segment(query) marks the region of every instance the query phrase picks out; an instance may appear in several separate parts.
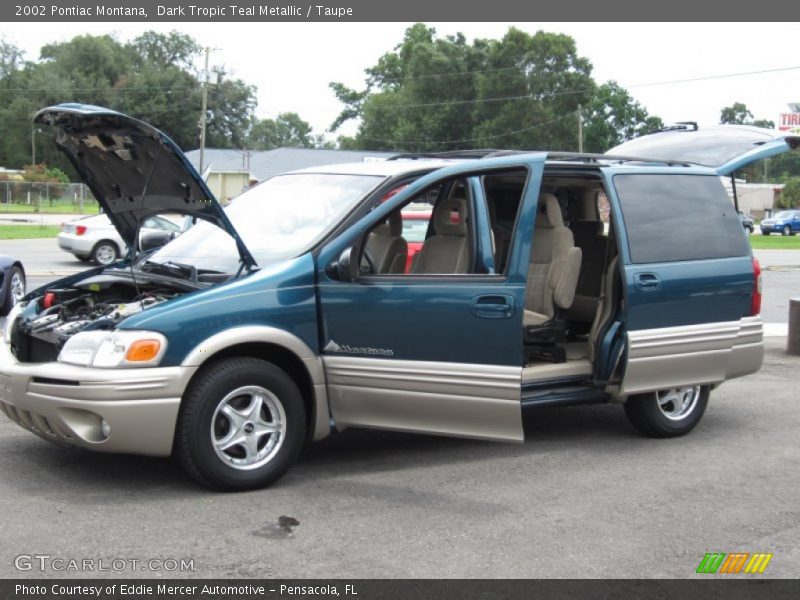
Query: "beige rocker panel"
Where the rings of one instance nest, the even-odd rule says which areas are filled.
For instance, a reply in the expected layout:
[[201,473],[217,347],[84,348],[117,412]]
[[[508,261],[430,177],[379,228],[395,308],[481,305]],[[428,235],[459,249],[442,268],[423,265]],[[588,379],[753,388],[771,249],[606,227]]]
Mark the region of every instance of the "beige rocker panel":
[[763,324],[759,315],[735,321],[634,331],[628,331],[628,357],[621,391],[623,395],[659,390],[682,385],[715,384],[733,378],[756,372],[763,362]]
[[522,441],[524,437],[522,429],[520,397],[521,393],[521,368],[489,365],[395,360],[327,355],[323,357],[332,415],[338,427],[357,426],[505,441]]

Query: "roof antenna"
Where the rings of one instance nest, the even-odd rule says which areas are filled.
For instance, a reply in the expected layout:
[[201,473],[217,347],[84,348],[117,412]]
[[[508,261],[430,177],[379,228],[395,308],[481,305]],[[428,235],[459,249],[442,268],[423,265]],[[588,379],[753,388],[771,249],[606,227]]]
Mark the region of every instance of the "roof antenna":
[[139,233],[141,225],[141,219],[144,208],[144,202],[150,183],[161,157],[164,147],[164,142],[160,143],[158,153],[149,172],[140,196],[139,210],[136,215],[136,225],[131,247],[129,251],[130,269],[132,281],[136,292],[136,297],[140,299],[140,308],[144,310],[143,298],[140,298],[140,291],[136,280],[134,266],[134,260],[136,256],[136,249],[139,244]]

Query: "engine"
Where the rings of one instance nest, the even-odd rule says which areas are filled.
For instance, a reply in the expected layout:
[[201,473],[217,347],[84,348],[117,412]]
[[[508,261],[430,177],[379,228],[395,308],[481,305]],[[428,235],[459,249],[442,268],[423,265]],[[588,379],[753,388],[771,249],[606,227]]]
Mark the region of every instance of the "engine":
[[151,308],[180,294],[174,290],[148,285],[133,286],[130,279],[108,275],[99,275],[74,283],[71,287],[49,289],[39,298],[32,301],[37,303],[37,313],[25,319],[20,318],[13,327],[11,337],[12,351],[20,362],[49,362],[55,360],[64,344],[70,337],[81,331],[96,329],[112,329],[125,318]]

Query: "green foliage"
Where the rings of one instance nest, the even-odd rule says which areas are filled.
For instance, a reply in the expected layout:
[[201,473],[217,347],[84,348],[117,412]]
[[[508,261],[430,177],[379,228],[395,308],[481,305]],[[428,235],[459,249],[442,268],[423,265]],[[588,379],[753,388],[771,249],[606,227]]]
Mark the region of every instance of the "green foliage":
[[297,147],[310,148],[315,146],[311,133],[311,126],[305,121],[301,119],[297,113],[290,112],[280,114],[274,119],[263,119],[255,122],[250,129],[247,141],[247,147],[254,150],[266,150],[283,147]]
[[588,59],[579,55],[573,39],[566,35],[539,31],[533,35],[511,27],[500,40],[478,39],[469,44],[463,34],[437,38],[435,29],[422,24],[416,24],[407,30],[402,42],[367,69],[366,90],[356,91],[336,82],[329,84],[344,108],[330,128],[335,130],[350,119],[361,119],[358,131],[354,138],[339,138],[340,147],[380,150],[432,151],[459,148],[497,147],[573,150],[578,146],[578,108],[583,107],[586,150],[601,152],[628,137],[650,131],[661,126],[661,121],[651,116],[614,81],[598,87],[591,76],[592,67]]
[[614,81],[610,81],[600,86],[584,110],[584,117],[586,121],[584,128],[584,150],[588,152],[600,153],[629,139],[657,131],[664,126],[660,118],[648,115],[647,111],[637,102],[633,100],[627,91]]
[[721,108],[720,117],[720,124],[727,124],[750,125],[763,128],[774,129],[775,125],[773,121],[765,119],[754,119],[752,112],[748,109],[744,103],[736,102],[732,106]]
[[[31,118],[35,112],[43,107],[64,102],[76,102],[105,106],[143,120],[167,132],[180,147],[187,149],[198,147],[202,88],[200,75],[194,65],[200,50],[199,45],[189,36],[174,31],[166,34],[149,31],[126,44],[111,35],[94,36],[83,35],[64,42],[46,44],[41,48],[39,61],[23,62],[21,53],[12,45],[0,40],[0,118],[4,124],[4,135],[0,137],[0,165],[17,169],[31,160]],[[225,148],[244,147],[256,104],[254,87],[229,76],[223,68],[215,68],[209,87],[207,122],[207,145]],[[47,129],[35,132],[37,160],[56,166],[73,175],[72,168],[50,142]]]
[[788,209],[794,208],[800,206],[800,177],[795,177],[790,179],[786,182],[785,186],[776,200],[776,207]]
[[22,180],[28,182],[57,183],[61,183],[65,184],[69,183],[69,176],[57,167],[49,167],[43,163],[32,165],[25,165],[22,176]]

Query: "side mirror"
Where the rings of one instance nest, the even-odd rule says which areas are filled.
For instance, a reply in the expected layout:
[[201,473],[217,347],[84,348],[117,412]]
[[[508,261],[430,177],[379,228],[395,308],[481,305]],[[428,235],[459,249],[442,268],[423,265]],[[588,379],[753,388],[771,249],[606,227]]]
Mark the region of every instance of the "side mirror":
[[146,251],[155,249],[165,245],[175,237],[175,233],[167,231],[157,231],[153,232],[149,232],[141,236],[140,243],[140,248],[142,251]]
[[352,246],[344,249],[340,255],[338,261],[333,262],[327,269],[328,275],[341,281],[354,281],[357,277],[359,273],[358,255],[356,246]]

